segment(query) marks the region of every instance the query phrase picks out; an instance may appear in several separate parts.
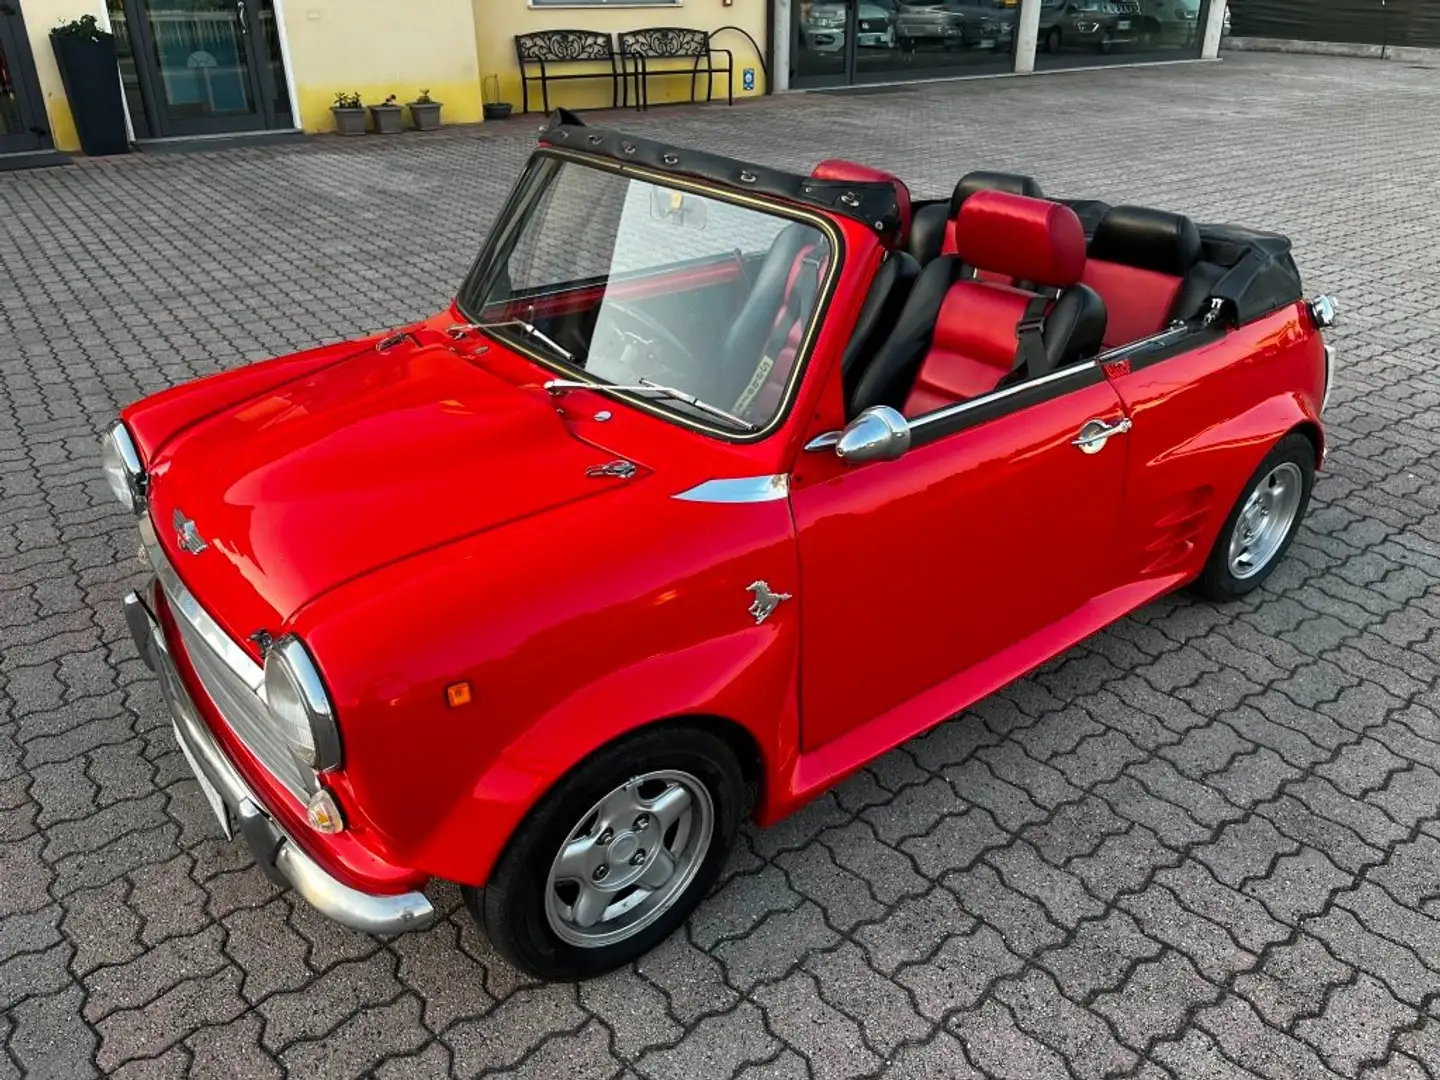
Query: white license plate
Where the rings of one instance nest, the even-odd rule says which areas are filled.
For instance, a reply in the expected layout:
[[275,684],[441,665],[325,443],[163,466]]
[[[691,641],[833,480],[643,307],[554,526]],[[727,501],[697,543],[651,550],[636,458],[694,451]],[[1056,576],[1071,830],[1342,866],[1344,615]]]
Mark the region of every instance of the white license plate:
[[175,737],[198,783],[200,788],[216,817],[226,838],[233,839],[233,833],[227,809],[222,797],[200,768],[177,727],[175,731]]
[[995,47],[996,43],[995,39],[982,39],[977,42],[976,47],[980,49],[991,49]]
[[1130,20],[1119,20],[1117,23],[1117,29],[1122,30],[1128,30],[1131,28],[1131,24]]

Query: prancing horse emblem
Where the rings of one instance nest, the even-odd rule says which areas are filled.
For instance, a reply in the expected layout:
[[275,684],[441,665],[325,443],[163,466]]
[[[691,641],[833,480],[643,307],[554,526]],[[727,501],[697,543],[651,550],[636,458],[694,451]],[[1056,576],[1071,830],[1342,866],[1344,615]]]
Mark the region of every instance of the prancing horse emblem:
[[758,580],[748,586],[747,590],[753,593],[755,598],[748,610],[755,619],[757,625],[764,622],[775,610],[780,603],[791,598],[791,594],[773,592],[766,581]]
[[198,531],[193,520],[187,518],[179,508],[174,511],[172,519],[176,532],[177,543],[180,548],[188,553],[197,555],[206,550],[208,544]]

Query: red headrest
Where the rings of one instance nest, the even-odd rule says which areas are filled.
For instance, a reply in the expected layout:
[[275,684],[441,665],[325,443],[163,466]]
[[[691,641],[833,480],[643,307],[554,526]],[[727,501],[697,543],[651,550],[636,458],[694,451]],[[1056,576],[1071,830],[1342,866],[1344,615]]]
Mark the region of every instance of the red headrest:
[[989,190],[976,192],[963,202],[956,226],[957,252],[962,261],[973,267],[1044,286],[1064,287],[1077,283],[1085,269],[1086,241],[1081,221],[1070,207],[1040,199]]
[[812,177],[819,180],[890,183],[894,186],[899,210],[899,226],[898,245],[903,246],[908,238],[911,222],[911,200],[908,188],[904,182],[892,174],[858,163],[837,159],[829,159],[818,164],[812,172]]

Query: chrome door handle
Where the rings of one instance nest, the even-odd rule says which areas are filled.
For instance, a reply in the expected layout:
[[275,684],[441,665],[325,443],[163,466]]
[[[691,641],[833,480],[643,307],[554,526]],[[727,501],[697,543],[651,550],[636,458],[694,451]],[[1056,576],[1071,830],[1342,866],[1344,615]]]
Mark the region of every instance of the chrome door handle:
[[238,0],[236,5],[239,27],[241,34],[248,36],[249,30],[247,22],[247,12],[245,0]]
[[1092,419],[1083,426],[1072,444],[1088,454],[1094,454],[1104,447],[1109,438],[1128,432],[1132,426],[1132,421],[1127,416],[1111,426],[1098,419]]

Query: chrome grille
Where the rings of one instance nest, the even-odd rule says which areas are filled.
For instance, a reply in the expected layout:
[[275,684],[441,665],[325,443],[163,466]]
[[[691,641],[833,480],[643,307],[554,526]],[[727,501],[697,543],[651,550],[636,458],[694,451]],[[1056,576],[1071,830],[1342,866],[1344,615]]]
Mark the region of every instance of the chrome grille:
[[263,702],[239,676],[221,660],[187,620],[177,617],[176,622],[186,652],[203,688],[221,715],[239,738],[273,776],[303,803],[314,793],[314,773],[296,760]]
[[295,759],[263,701],[262,669],[227,635],[187,589],[159,545],[151,519],[146,514],[139,523],[143,547],[166,596],[183,645],[203,689],[229,727],[254,756],[294,796],[304,803],[316,790],[315,773]]

